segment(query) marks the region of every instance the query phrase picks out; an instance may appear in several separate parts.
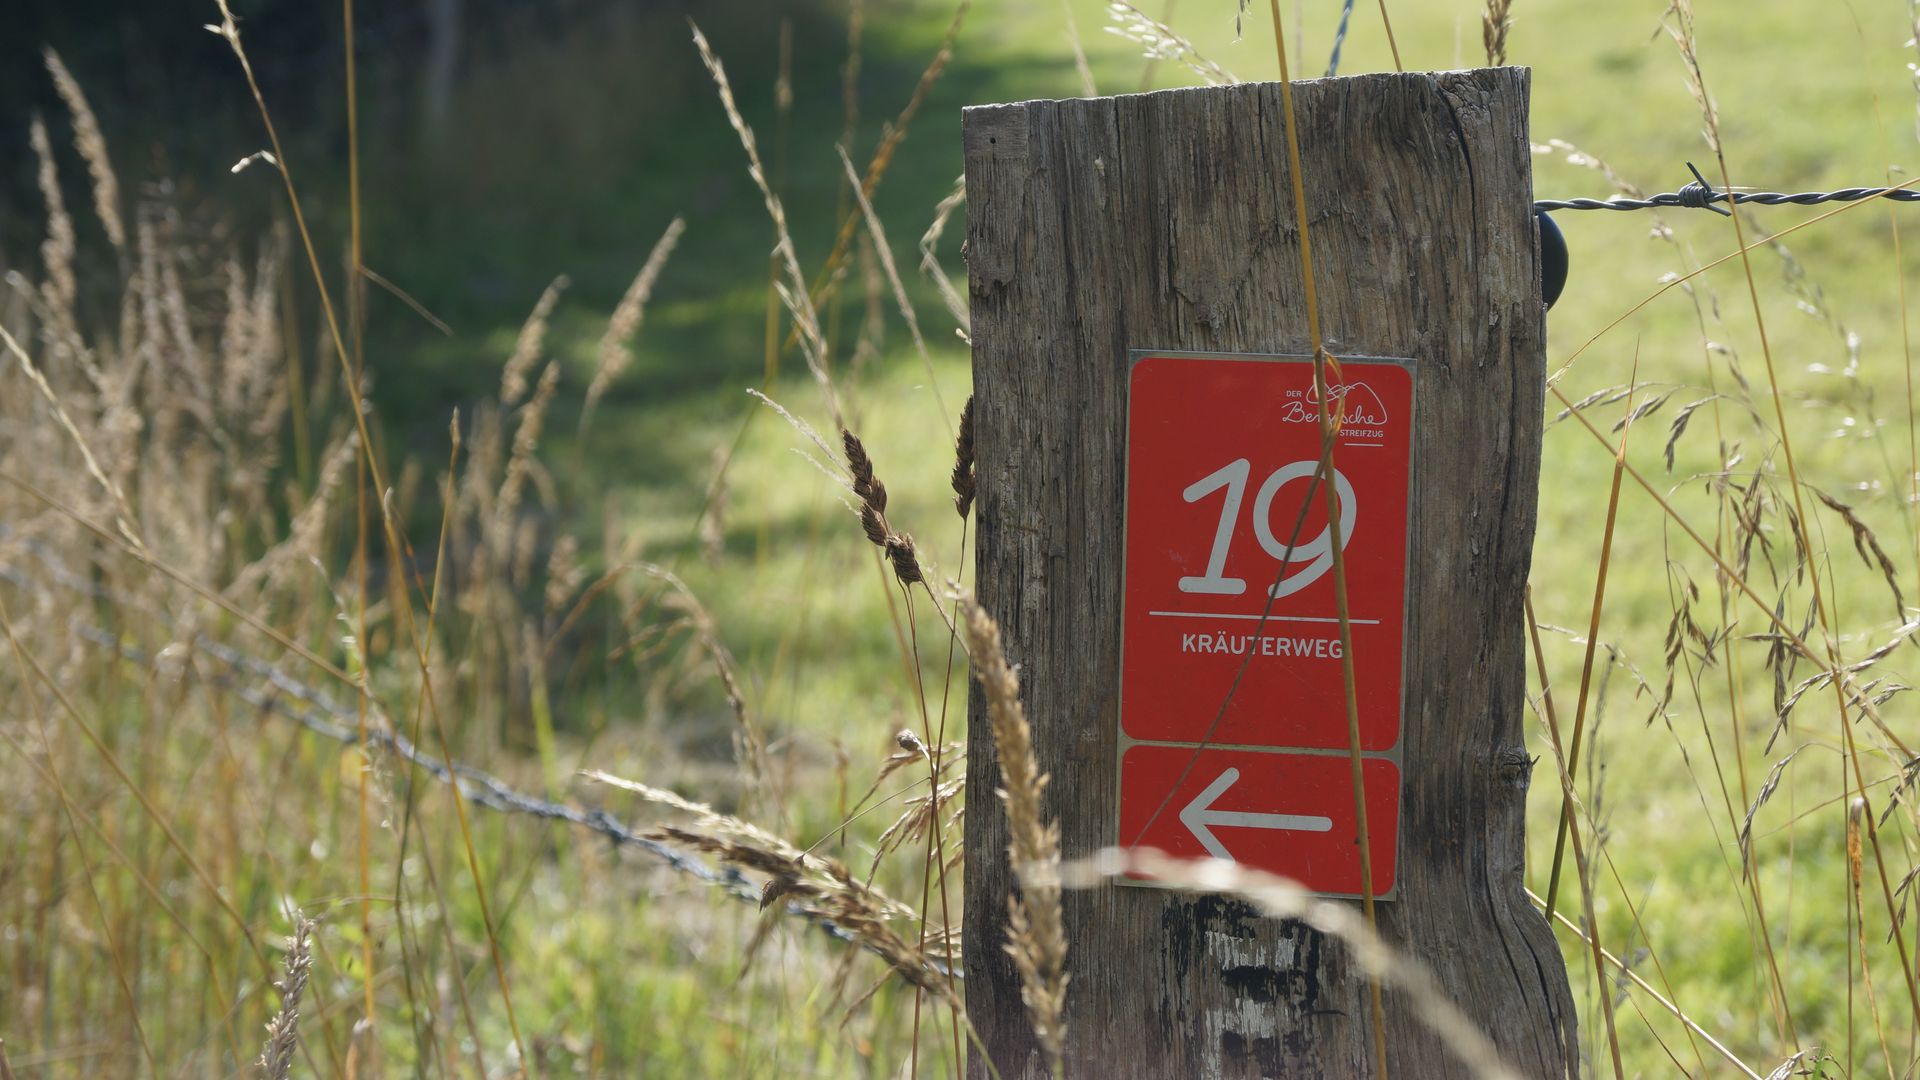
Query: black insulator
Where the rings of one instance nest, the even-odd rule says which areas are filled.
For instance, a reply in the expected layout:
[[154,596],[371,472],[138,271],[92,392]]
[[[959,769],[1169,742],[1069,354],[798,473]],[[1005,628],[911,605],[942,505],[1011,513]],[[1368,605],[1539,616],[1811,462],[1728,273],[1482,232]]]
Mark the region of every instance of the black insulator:
[[1542,301],[1550,309],[1562,293],[1568,274],[1569,260],[1566,242],[1559,228],[1545,211],[1536,211],[1538,226]]

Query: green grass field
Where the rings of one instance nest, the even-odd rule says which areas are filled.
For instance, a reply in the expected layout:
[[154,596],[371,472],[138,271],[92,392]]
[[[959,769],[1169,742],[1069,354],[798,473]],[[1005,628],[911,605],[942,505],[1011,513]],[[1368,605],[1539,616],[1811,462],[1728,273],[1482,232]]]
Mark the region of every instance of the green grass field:
[[[59,505],[10,484],[0,495],[0,594],[8,622],[0,802],[17,824],[0,842],[0,1037],[17,1076],[230,1075],[251,1067],[294,906],[321,917],[295,1069],[333,1075],[511,1074],[527,1053],[541,1075],[948,1075],[951,1020],[874,958],[574,828],[467,807],[407,762],[305,734],[235,688],[256,685],[194,643],[201,634],[280,665],[380,721],[526,790],[609,810],[637,827],[702,820],[573,776],[586,767],[675,790],[865,872],[903,797],[840,827],[888,761],[899,728],[963,737],[965,674],[926,595],[896,589],[816,446],[746,391],[757,388],[830,436],[830,412],[796,352],[768,360],[770,226],[737,140],[678,17],[626,12],[475,53],[439,151],[413,155],[406,126],[369,110],[365,261],[454,328],[443,336],[378,288],[368,292],[365,352],[384,467],[419,579],[394,573],[374,494],[340,472],[303,544],[282,545],[352,423],[297,239],[280,264],[294,314],[274,324],[300,409],[258,431],[274,382],[227,332],[224,255],[160,233],[185,277],[186,326],[137,320],[122,346],[114,255],[99,233],[78,156],[58,145],[88,296],[112,295],[64,337],[58,303],[0,303],[0,321],[49,375],[46,392],[6,365],[0,467]],[[1920,819],[1899,803],[1865,851],[1853,907],[1843,723],[1851,727],[1878,822],[1919,730],[1910,692],[1842,712],[1831,686],[1809,687],[1776,740],[1776,699],[1820,670],[1804,659],[1775,675],[1768,610],[1846,664],[1893,646],[1857,677],[1880,695],[1911,677],[1911,617],[1819,491],[1848,506],[1885,552],[1904,601],[1920,597],[1904,284],[1920,210],[1874,204],[1746,210],[1744,224],[1781,237],[1731,261],[1666,287],[1738,249],[1729,219],[1699,211],[1557,214],[1573,254],[1569,289],[1549,317],[1549,370],[1574,402],[1638,379],[1626,456],[1675,514],[1628,477],[1603,546],[1614,453],[1550,402],[1532,586],[1557,716],[1573,717],[1602,547],[1610,567],[1577,777],[1600,941],[1761,1077],[1800,1051],[1828,1076],[1907,1076],[1920,1017],[1903,965],[1920,946],[1908,877]],[[959,173],[962,104],[1080,94],[1068,11],[1100,93],[1196,84],[1199,75],[1115,35],[1107,4],[977,3],[874,200],[931,353],[923,364],[875,261],[858,246],[828,322],[838,390],[934,580],[968,574],[948,486],[952,417],[969,391],[968,359],[914,247]],[[1815,7],[1772,0],[1698,12],[1698,59],[1735,185],[1782,192],[1906,181],[1919,159],[1913,11],[1890,0]],[[1616,187],[1572,147],[1649,193],[1719,172],[1665,5],[1520,0],[1507,57],[1532,68],[1535,195],[1607,197]],[[791,112],[774,104],[781,17],[745,4],[697,15],[723,57],[782,192],[805,272],[825,260],[841,209],[843,6],[795,8]],[[1591,1075],[1613,1075],[1601,995],[1611,995],[1625,1076],[1745,1075],[1562,930]],[[921,0],[868,6],[851,157],[863,166],[939,45],[953,8]],[[1142,5],[1241,81],[1277,75],[1266,8],[1165,1]],[[619,378],[588,427],[579,421],[609,315],[662,229],[687,218]],[[1408,69],[1483,63],[1479,4],[1389,3]],[[502,406],[498,379],[536,297],[560,273],[571,275],[544,341],[559,381],[550,404]],[[344,162],[322,147],[290,153],[328,268],[344,258]],[[1528,885],[1544,894],[1562,796],[1535,696]],[[1357,4],[1340,71],[1392,70],[1377,5]],[[1320,4],[1287,29],[1300,72],[1324,71],[1338,5]],[[877,861],[876,885],[922,911],[922,835]],[[1717,574],[1680,519],[1735,558],[1764,608]],[[198,416],[195,362],[240,389]],[[1799,472],[1812,558],[1799,559],[1786,446]],[[960,211],[936,251],[964,295]],[[1629,404],[1609,394],[1588,412],[1607,437]],[[128,295],[166,308],[165,281],[135,273]],[[238,176],[248,199],[278,197],[268,167]],[[926,790],[910,767],[877,784],[880,795]],[[106,628],[139,653],[116,656],[78,628]],[[536,452],[513,447],[529,413],[544,418]],[[35,286],[46,278],[33,250],[6,253]],[[1582,921],[1571,855],[1559,909]],[[223,595],[223,608],[153,568],[157,563]],[[84,441],[125,496],[117,499],[78,453]],[[1750,868],[1737,836],[1754,802]],[[133,357],[169,374],[134,381]]]

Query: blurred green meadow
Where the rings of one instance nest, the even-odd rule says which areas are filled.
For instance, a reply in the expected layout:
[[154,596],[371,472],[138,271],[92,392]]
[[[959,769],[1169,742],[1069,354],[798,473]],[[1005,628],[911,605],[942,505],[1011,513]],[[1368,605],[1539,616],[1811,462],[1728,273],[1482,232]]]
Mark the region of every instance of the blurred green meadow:
[[[957,18],[953,4],[902,0],[862,4],[852,79],[846,3],[477,5],[445,100],[427,115],[414,82],[421,57],[403,32],[362,43],[358,124],[366,268],[361,352],[398,527],[419,558],[406,573],[382,555],[377,495],[341,481],[313,564],[249,611],[344,669],[400,728],[446,722],[451,756],[536,791],[650,826],[688,815],[574,776],[589,767],[680,793],[847,865],[922,912],[925,834],[879,857],[882,833],[927,785],[911,763],[879,780],[900,729],[965,738],[965,668],[927,594],[896,588],[835,477],[838,433],[772,288],[775,231],[686,24],[692,16],[724,62],[809,276],[825,261],[851,203],[836,143],[864,169]],[[1586,740],[1574,777],[1600,942],[1760,1077],[1796,1053],[1831,1077],[1909,1075],[1920,1018],[1910,982],[1920,924],[1907,917],[1920,820],[1893,796],[1919,732],[1908,679],[1920,582],[1907,286],[1920,208],[1871,203],[1743,210],[1752,276],[1736,253],[1734,224],[1704,211],[1560,212],[1572,277],[1549,318],[1549,372],[1606,437],[1597,439],[1550,397],[1532,590],[1554,711],[1564,733],[1583,711]],[[270,952],[288,932],[291,905],[322,915],[299,1068],[338,1074],[514,1073],[673,1076],[950,1074],[950,1018],[872,957],[574,829],[472,808],[470,845],[445,787],[226,700],[232,678],[197,658],[169,677],[155,658],[196,632],[276,647],[15,490],[5,494],[0,567],[34,574],[0,584],[14,638],[56,674],[9,662],[0,802],[19,823],[0,849],[0,1037],[17,1076],[234,1074],[278,1003],[267,970],[187,860],[191,851]],[[972,571],[948,485],[955,417],[971,386],[966,348],[917,247],[961,173],[960,108],[969,104],[1196,85],[1203,75],[1176,57],[1143,57],[1134,16],[1102,2],[971,4],[872,201],[928,350],[919,355],[864,225],[823,314],[833,382],[934,582]],[[227,168],[264,145],[244,81],[214,38],[228,81],[205,114],[164,115],[130,95],[97,41],[76,64],[132,202],[208,268],[281,237],[283,363],[303,411],[263,438],[273,459],[253,503],[165,510],[167,446],[128,452],[137,531],[225,588],[292,524],[352,421],[316,294],[272,167]],[[1920,159],[1914,8],[1891,0],[1813,5],[1701,4],[1692,35],[1733,184],[1781,192],[1906,182]],[[1537,198],[1678,190],[1690,161],[1721,183],[1667,4],[1518,0],[1506,57],[1531,69]],[[1609,1076],[1608,1009],[1628,1076],[1745,1075],[1562,927],[1589,1071]],[[266,83],[310,90],[280,123],[331,294],[344,305],[350,206],[337,86],[339,39],[254,56],[257,68],[305,56],[321,74]],[[68,207],[79,221],[79,312],[99,356],[117,355],[128,263],[91,217],[86,171],[55,98],[48,112]],[[108,521],[112,509],[19,372],[0,369],[10,396],[4,469]],[[1216,0],[1146,0],[1140,9],[1240,81],[1277,77],[1268,10]],[[1484,64],[1479,3],[1388,3],[1407,69]],[[502,402],[501,372],[541,291],[566,276],[528,382],[555,364],[535,453],[512,450],[531,405]],[[582,420],[611,313],[674,218],[686,221],[603,400]],[[1534,678],[1528,884],[1544,896],[1563,799]],[[16,295],[39,296],[46,214],[26,165],[0,234]],[[172,613],[164,624],[61,591],[19,539],[43,530],[75,570]],[[1856,664],[1882,728],[1781,652],[1769,610],[1811,644]],[[34,300],[0,308],[64,395],[94,394]],[[1325,72],[1340,5],[1280,3],[1295,75]],[[1845,724],[1859,744],[1879,845],[1850,862]],[[1394,68],[1378,5],[1356,4],[1340,73]],[[424,608],[444,583],[426,651],[445,690],[429,703],[398,593]],[[938,271],[965,296],[964,206],[928,246]],[[56,684],[135,775],[125,783],[63,716]],[[113,626],[143,647],[144,662],[75,643],[78,624]],[[1586,703],[1577,705],[1602,548],[1610,569]],[[1737,567],[1763,603],[1742,595],[1677,523],[1683,518]],[[1605,540],[1621,419],[1627,459],[1674,513],[1627,476]],[[219,284],[194,291],[190,334],[218,335]],[[1570,852],[1557,909],[1586,924]],[[819,448],[748,390],[757,389],[827,436]],[[87,434],[111,432],[106,406],[76,411]],[[469,483],[493,423],[492,480]],[[212,1001],[204,970],[223,972],[233,1001]],[[141,876],[180,913],[162,920]],[[230,495],[213,464],[193,482]],[[524,494],[501,496],[519,459]]]

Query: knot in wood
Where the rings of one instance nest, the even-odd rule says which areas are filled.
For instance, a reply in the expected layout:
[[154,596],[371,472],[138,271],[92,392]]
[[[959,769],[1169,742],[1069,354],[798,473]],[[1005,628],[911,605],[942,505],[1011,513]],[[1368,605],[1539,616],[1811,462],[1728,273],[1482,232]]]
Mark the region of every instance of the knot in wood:
[[1496,776],[1502,781],[1523,791],[1529,787],[1533,769],[1537,760],[1522,746],[1507,746],[1496,749],[1494,767]]

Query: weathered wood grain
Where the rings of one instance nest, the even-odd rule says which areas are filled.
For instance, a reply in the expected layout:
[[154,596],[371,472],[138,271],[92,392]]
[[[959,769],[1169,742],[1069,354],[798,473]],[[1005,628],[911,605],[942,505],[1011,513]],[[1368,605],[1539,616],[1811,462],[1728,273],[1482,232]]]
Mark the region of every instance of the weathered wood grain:
[[[1423,962],[1524,1075],[1562,1077],[1575,1057],[1575,1017],[1563,963],[1549,930],[1521,893],[1524,797],[1531,770],[1522,735],[1524,656],[1520,614],[1536,514],[1545,361],[1527,134],[1529,73],[1510,68],[1450,73],[1358,76],[1296,86],[1322,321],[1333,352],[1414,358],[1416,408],[1399,899],[1379,905],[1382,932]],[[979,485],[978,589],[1022,671],[1039,754],[1069,858],[1114,842],[1126,379],[1129,348],[1310,353],[1277,83],[968,108],[964,121]],[[1341,946],[1300,925],[1265,920],[1234,900],[1114,887],[1066,896],[1071,955],[1070,1074],[1105,1077],[1374,1075],[1366,986]],[[974,737],[969,754],[965,928],[968,1007],[1005,1075],[1033,1075],[1039,1064],[1003,945],[1010,876],[991,740]],[[1422,1080],[1465,1073],[1401,999],[1387,996],[1391,1075]],[[976,689],[972,730],[987,730]]]

